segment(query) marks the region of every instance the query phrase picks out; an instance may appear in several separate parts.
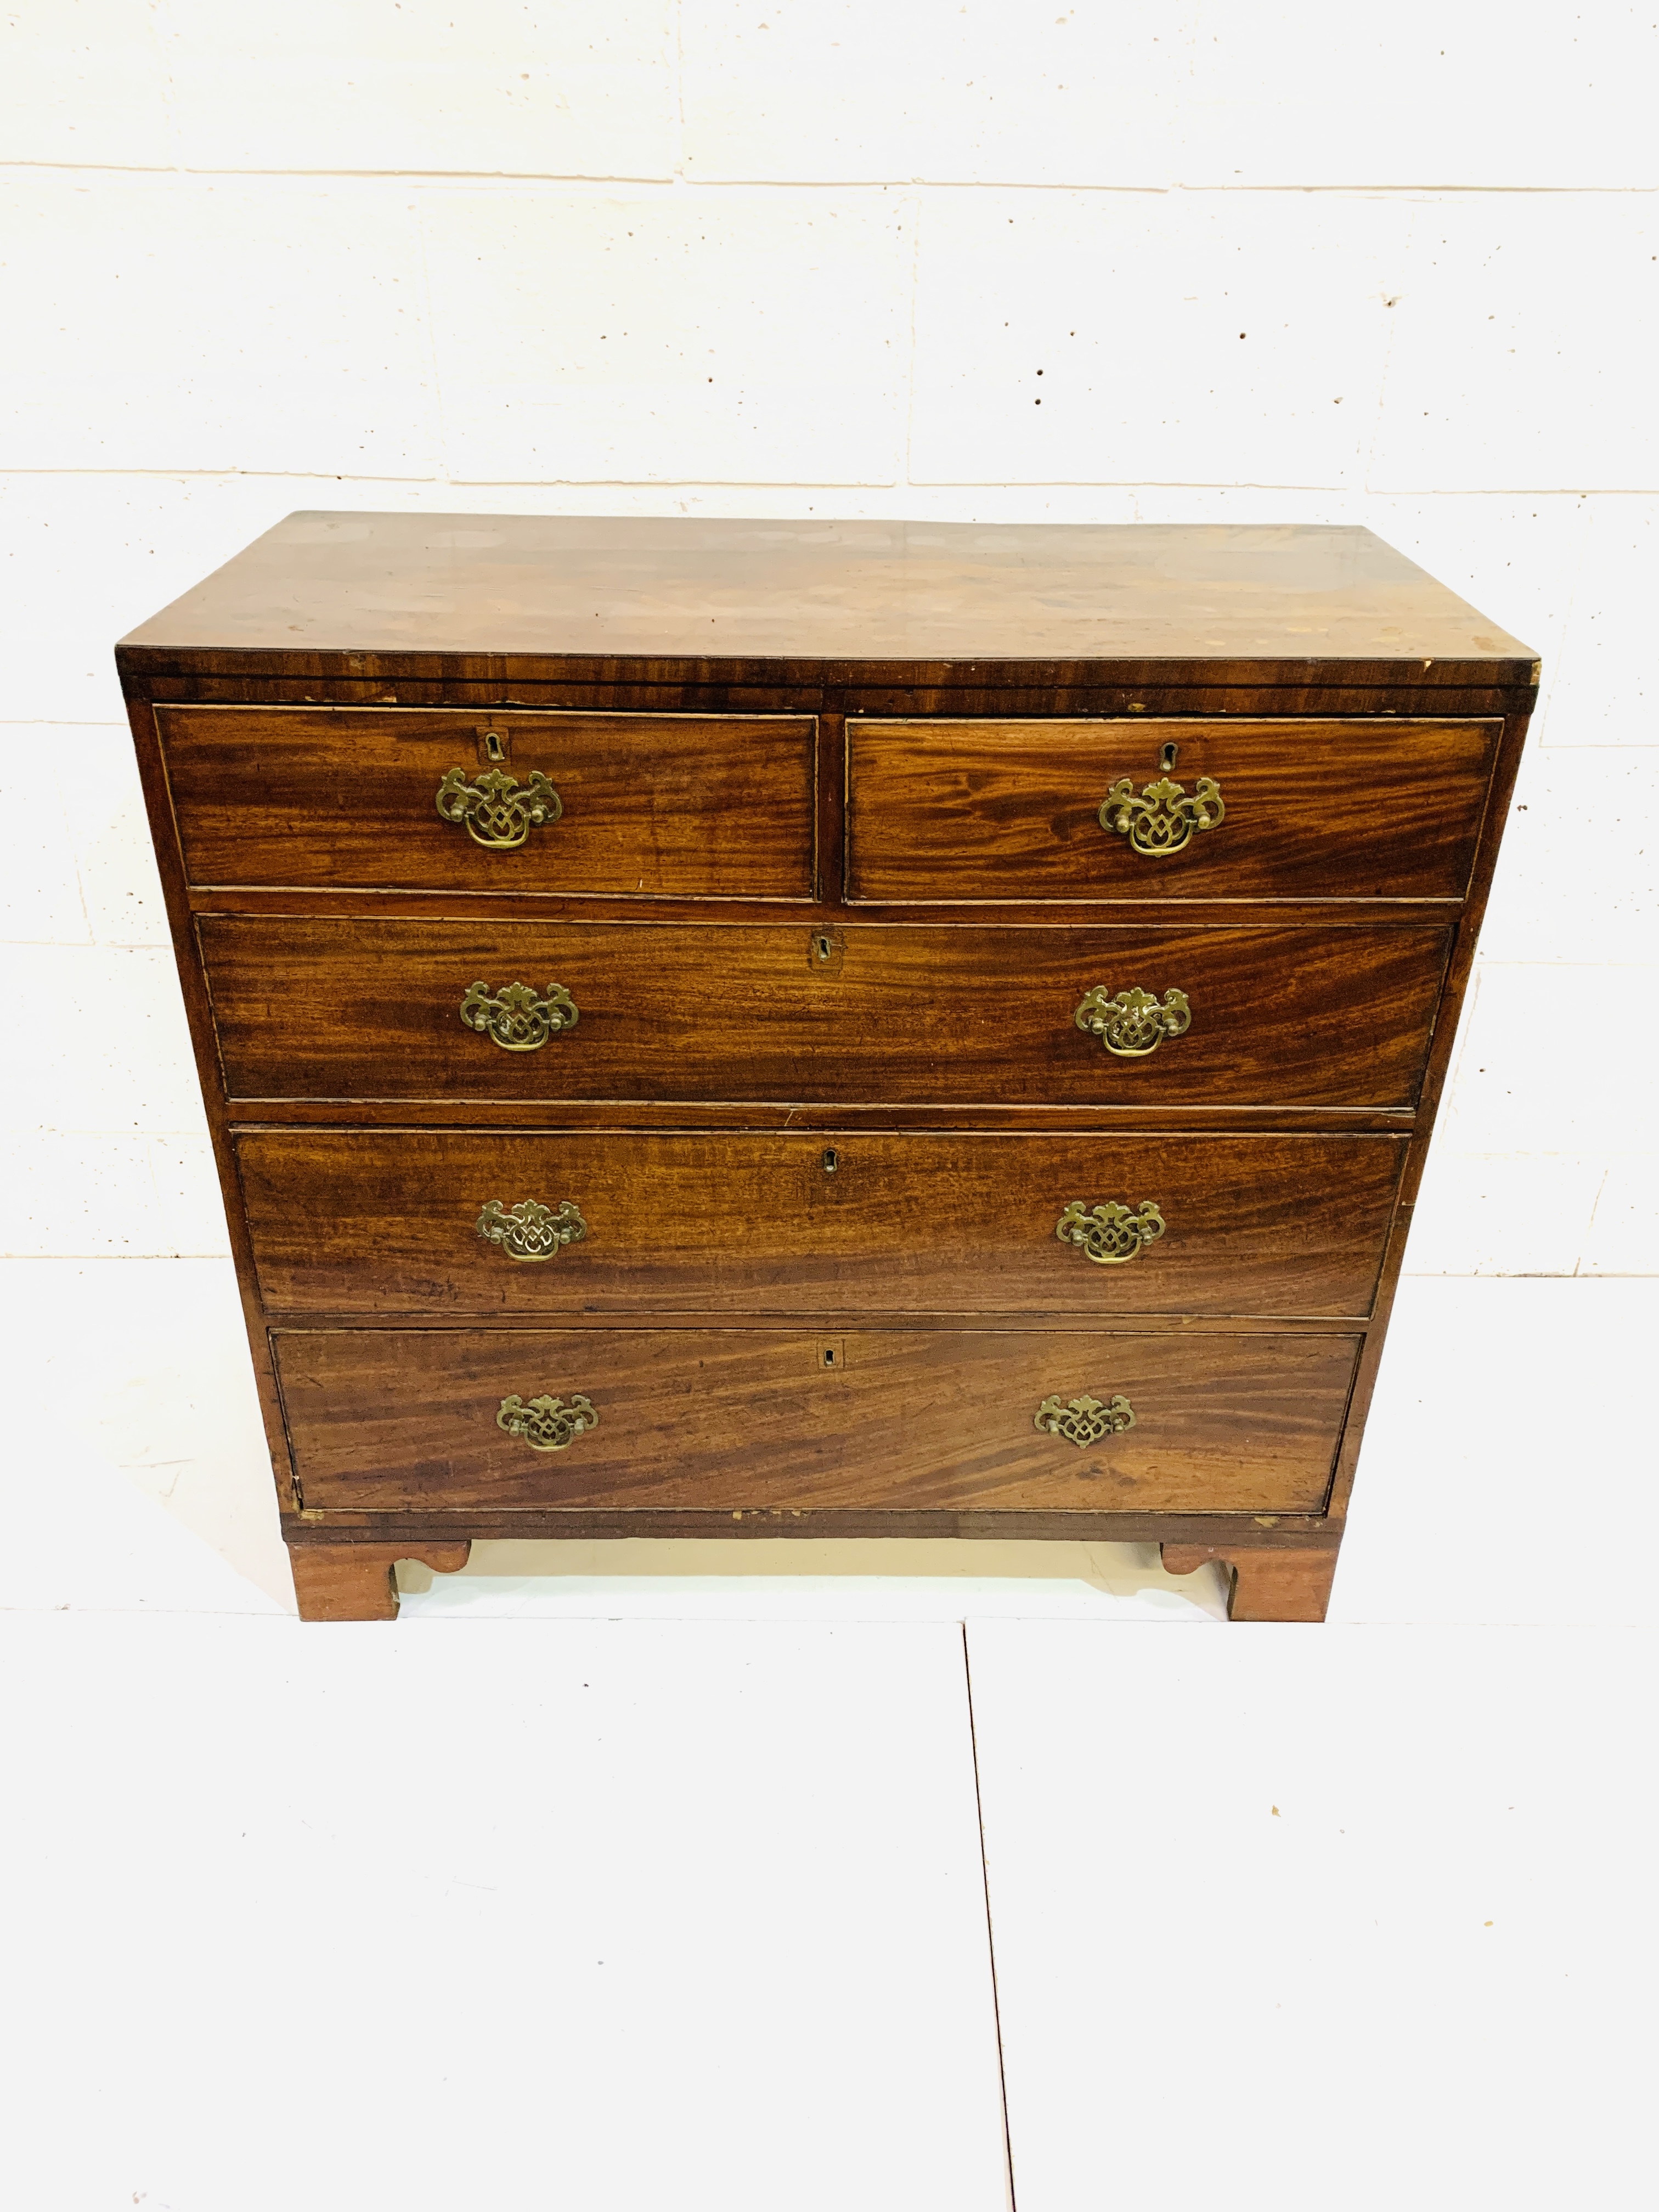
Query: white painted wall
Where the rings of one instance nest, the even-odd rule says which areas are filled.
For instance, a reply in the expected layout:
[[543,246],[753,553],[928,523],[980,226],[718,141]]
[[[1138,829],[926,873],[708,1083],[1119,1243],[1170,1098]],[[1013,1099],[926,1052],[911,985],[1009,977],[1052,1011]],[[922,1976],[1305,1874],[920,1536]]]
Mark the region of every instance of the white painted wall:
[[0,21],[0,976],[9,1042],[0,1072],[0,1253],[31,1256],[222,1255],[224,1231],[110,654],[113,638],[295,507],[943,517],[974,520],[1364,521],[1540,651],[1546,683],[1409,1267],[1430,1273],[1659,1274],[1651,1036],[1659,1031],[1659,708],[1651,667],[1659,593],[1659,36],[1650,6],[1514,12],[1457,0],[1403,0],[1382,12],[1184,0],[1032,9],[1007,0],[15,0]]

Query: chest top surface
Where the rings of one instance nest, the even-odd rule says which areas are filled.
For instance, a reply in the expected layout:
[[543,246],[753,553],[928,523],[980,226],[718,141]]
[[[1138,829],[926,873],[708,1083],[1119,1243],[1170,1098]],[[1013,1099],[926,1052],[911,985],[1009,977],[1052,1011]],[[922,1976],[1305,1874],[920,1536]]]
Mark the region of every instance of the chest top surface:
[[1170,660],[1280,666],[1330,661],[1461,668],[1500,684],[1536,680],[1531,650],[1367,530],[1346,526],[977,525],[925,522],[719,520],[301,512],[290,516],[122,641],[135,664],[151,655],[404,653],[833,660]]

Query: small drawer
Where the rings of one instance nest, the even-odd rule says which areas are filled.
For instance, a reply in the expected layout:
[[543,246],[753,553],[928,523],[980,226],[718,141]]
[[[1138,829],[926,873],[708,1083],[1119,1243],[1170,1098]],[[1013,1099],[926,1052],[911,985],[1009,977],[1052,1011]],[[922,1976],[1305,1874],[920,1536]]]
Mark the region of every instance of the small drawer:
[[1407,1140],[1387,1135],[1108,1135],[835,1131],[811,1133],[282,1130],[240,1130],[234,1142],[262,1297],[272,1311],[445,1317],[663,1312],[745,1314],[1061,1313],[1086,1319],[1142,1315],[1362,1319],[1370,1311]]
[[198,921],[228,1096],[242,1109],[288,1099],[550,1103],[565,1101],[999,1105],[1413,1107],[1418,1094],[1452,932],[1444,920],[1409,917],[1313,926],[1032,927],[862,925],[830,931],[709,924],[450,923],[207,915]]
[[308,1510],[439,1512],[562,1506],[720,1510],[857,1508],[1289,1514],[1322,1510],[1360,1343],[1353,1335],[916,1331],[637,1330],[273,1332],[294,1462]]
[[538,713],[525,711],[161,707],[156,712],[188,878],[196,886],[434,890],[606,897],[811,900],[815,890],[815,723],[811,718]]
[[1314,720],[1250,721],[1135,720],[983,721],[856,720],[848,723],[846,894],[854,902],[920,902],[1386,899],[1460,901],[1466,894],[1502,725],[1494,720]]

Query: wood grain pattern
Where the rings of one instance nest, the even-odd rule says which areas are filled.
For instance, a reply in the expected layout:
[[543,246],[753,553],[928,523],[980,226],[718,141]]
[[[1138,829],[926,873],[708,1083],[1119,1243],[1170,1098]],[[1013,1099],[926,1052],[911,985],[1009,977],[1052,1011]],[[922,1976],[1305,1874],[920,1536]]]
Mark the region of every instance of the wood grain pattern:
[[[416,710],[163,708],[157,714],[187,872],[195,885],[449,890],[501,895],[811,900],[814,894],[814,727],[811,718],[448,713]],[[487,726],[502,739],[501,770],[524,785],[539,769],[556,788],[564,812],[513,851],[489,851],[435,811],[435,793],[447,769],[460,766],[471,781],[484,767],[477,733]]]
[[[1055,1339],[1039,1333],[863,1331],[834,1336],[727,1328],[723,1330],[276,1332],[274,1339],[295,1458],[308,1510],[357,1506],[381,1510],[589,1504],[635,1508],[802,1509],[835,1505],[1266,1513],[1317,1510],[1323,1503],[1359,1344],[1355,1335],[1178,1339],[1126,1334]],[[599,1423],[559,1453],[538,1453],[496,1425],[502,1399],[580,1394],[591,1400]],[[1135,1407],[1135,1427],[1085,1449],[1036,1431],[1033,1418],[1046,1396],[1110,1398],[1121,1392]]]
[[[1420,1079],[1452,931],[1443,921],[1417,920],[1298,928],[1146,926],[1077,929],[849,926],[825,938],[805,928],[312,921],[217,916],[198,921],[229,1097],[253,1103],[295,1098],[446,1098],[465,1103],[575,1099],[1171,1105],[1190,1103],[1410,1108]],[[536,1052],[506,1052],[460,1024],[459,1004],[473,981],[564,987],[580,1008],[580,1024]],[[1142,1060],[1116,1059],[1073,1023],[1081,999],[1092,986],[1188,994],[1192,1027]]]
[[[1365,532],[308,515],[291,519],[118,648],[289,1540],[315,1555],[349,1541],[338,1603],[386,1608],[389,1559],[483,1534],[941,1534],[1158,1540],[1230,1564],[1235,1617],[1316,1618],[1323,1607],[1395,1282],[1540,670],[1528,650]],[[489,882],[429,870],[453,836],[433,814],[405,843],[401,761],[446,722],[587,730],[586,872]],[[1158,718],[1175,718],[1176,775],[1218,775],[1230,804],[1221,836],[1121,890],[1048,879],[1103,836],[1073,781],[1091,743],[1152,749]],[[510,1474],[449,1447],[456,1407],[513,1346],[560,1346],[649,1416],[644,1456],[595,1482],[614,1425]],[[815,787],[774,806],[687,757],[684,804],[593,811],[606,775],[672,716],[820,717]],[[550,1268],[503,1277],[445,1191],[445,1170],[556,1143],[601,1196],[605,1223]],[[1020,1241],[1045,1173],[1108,1158],[1185,1169],[1169,1236],[1125,1271]],[[1136,1378],[1144,1416],[1105,1474],[1060,1476],[995,1439],[988,1376],[1030,1382],[1039,1353],[1081,1391]],[[582,1002],[579,1028],[543,1053],[514,1060],[459,1028],[457,992],[512,980],[523,952]],[[1115,1062],[1069,1024],[1083,988],[1189,989],[1194,1028],[1140,1064]],[[229,705],[320,746],[328,796],[221,742]],[[1317,797],[1268,837],[1267,764],[1286,734],[1322,754]],[[911,723],[884,763],[855,757],[850,877],[843,875],[842,720]],[[360,838],[333,745],[348,724],[381,758]],[[1506,718],[1469,866],[1469,796],[1492,733],[1449,726]],[[293,1482],[276,1349],[305,1428],[311,1495]],[[259,879],[187,884],[175,795],[198,881],[258,844]],[[987,730],[1040,717],[1091,727],[1018,734],[1018,775]],[[1059,1260],[1080,1289],[1046,1309],[1040,1267]],[[721,1207],[741,1219],[713,1264],[699,1249]],[[1297,1164],[1346,1145],[1344,1173],[1310,1180]],[[799,824],[810,812],[818,882],[804,891]],[[834,1199],[811,1181],[826,1146],[841,1152]],[[343,1399],[379,1378],[379,1410],[349,1415]],[[152,702],[167,717],[177,793],[169,787]],[[1229,1314],[1228,1301],[1259,1279],[1261,1311]],[[1379,1279],[1371,1236],[1395,1193]],[[1154,1282],[1171,1311],[1131,1311]]]
[[301,1618],[307,1621],[386,1620],[396,1618],[399,1604],[394,1571],[398,1559],[413,1558],[441,1572],[458,1572],[467,1562],[471,1543],[465,1541],[412,1547],[399,1544],[289,1542],[289,1556]]
[[[1405,1139],[1380,1136],[1048,1136],[834,1131],[810,1134],[285,1131],[240,1131],[237,1154],[263,1297],[272,1312],[322,1311],[380,1316],[667,1312],[725,1314],[1049,1312],[1105,1318],[1140,1314],[1352,1317],[1369,1312],[1405,1150]],[[1159,1205],[1165,1232],[1128,1262],[1102,1266],[1055,1239],[1058,1218],[1069,1200]],[[587,1234],[550,1260],[516,1263],[476,1232],[488,1200],[578,1205]]]
[[503,706],[598,713],[912,716],[1064,717],[1423,715],[1474,719],[1528,715],[1538,703],[1538,661],[1257,664],[1212,659],[895,661],[620,658],[569,655],[483,655],[446,658],[412,653],[245,653],[122,647],[118,656],[131,695],[164,704],[387,706],[496,709]]
[[[1460,899],[1467,889],[1501,722],[1358,720],[1227,721],[1155,718],[1143,721],[854,721],[848,726],[847,891],[854,902],[1074,900]],[[1103,799],[1126,775],[1136,793],[1162,777],[1165,747],[1176,750],[1169,776],[1193,794],[1201,776],[1219,783],[1225,816],[1175,854],[1145,856],[1098,820]]]
[[1242,680],[1303,680],[1356,662],[1392,664],[1422,678],[1497,669],[1534,681],[1530,651],[1370,532],[1348,526],[979,525],[924,522],[301,513],[292,515],[123,641],[123,659],[136,669],[146,654],[274,652],[297,664],[334,653],[368,677],[370,656],[393,652],[500,662],[531,653],[613,661],[622,657],[981,663],[988,659],[1188,660],[1240,667]]

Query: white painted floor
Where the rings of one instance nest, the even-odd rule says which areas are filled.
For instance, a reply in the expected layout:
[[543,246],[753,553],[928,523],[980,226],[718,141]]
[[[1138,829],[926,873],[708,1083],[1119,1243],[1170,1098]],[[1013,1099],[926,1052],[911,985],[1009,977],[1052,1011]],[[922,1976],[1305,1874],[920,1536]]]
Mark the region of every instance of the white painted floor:
[[217,1263],[17,1262],[6,1267],[0,1575],[0,1866],[8,1906],[0,2018],[0,2202],[33,2212],[368,2212],[556,2205],[578,2212],[1005,2207],[1025,2212],[1239,2203],[1284,2208],[1636,2206],[1650,2194],[1655,1452],[1644,1391],[1659,1295],[1652,1283],[1409,1281],[1403,1292],[1328,1627],[1224,1626],[1213,1576],[1176,1583],[1127,1547],[481,1546],[461,1577],[414,1571],[395,1626],[302,1627],[294,1620],[234,1320]]
[[1398,2212],[1403,2208],[1622,2208],[1651,2202],[1654,1936],[1651,1632],[1259,1627],[1215,1637],[1169,1637],[1070,1623],[978,1623],[969,1637],[1013,2170],[1019,2212],[1123,2204],[1181,2212],[1216,2203]]
[[143,2204],[147,2212],[298,2212],[298,2208],[738,2206],[1000,2208],[1006,2202],[1003,2119],[961,1632],[948,1626],[495,1622],[471,1632],[348,1626],[304,1633],[283,1620],[13,1618],[6,1624],[9,1960],[7,2202],[39,2212]]

